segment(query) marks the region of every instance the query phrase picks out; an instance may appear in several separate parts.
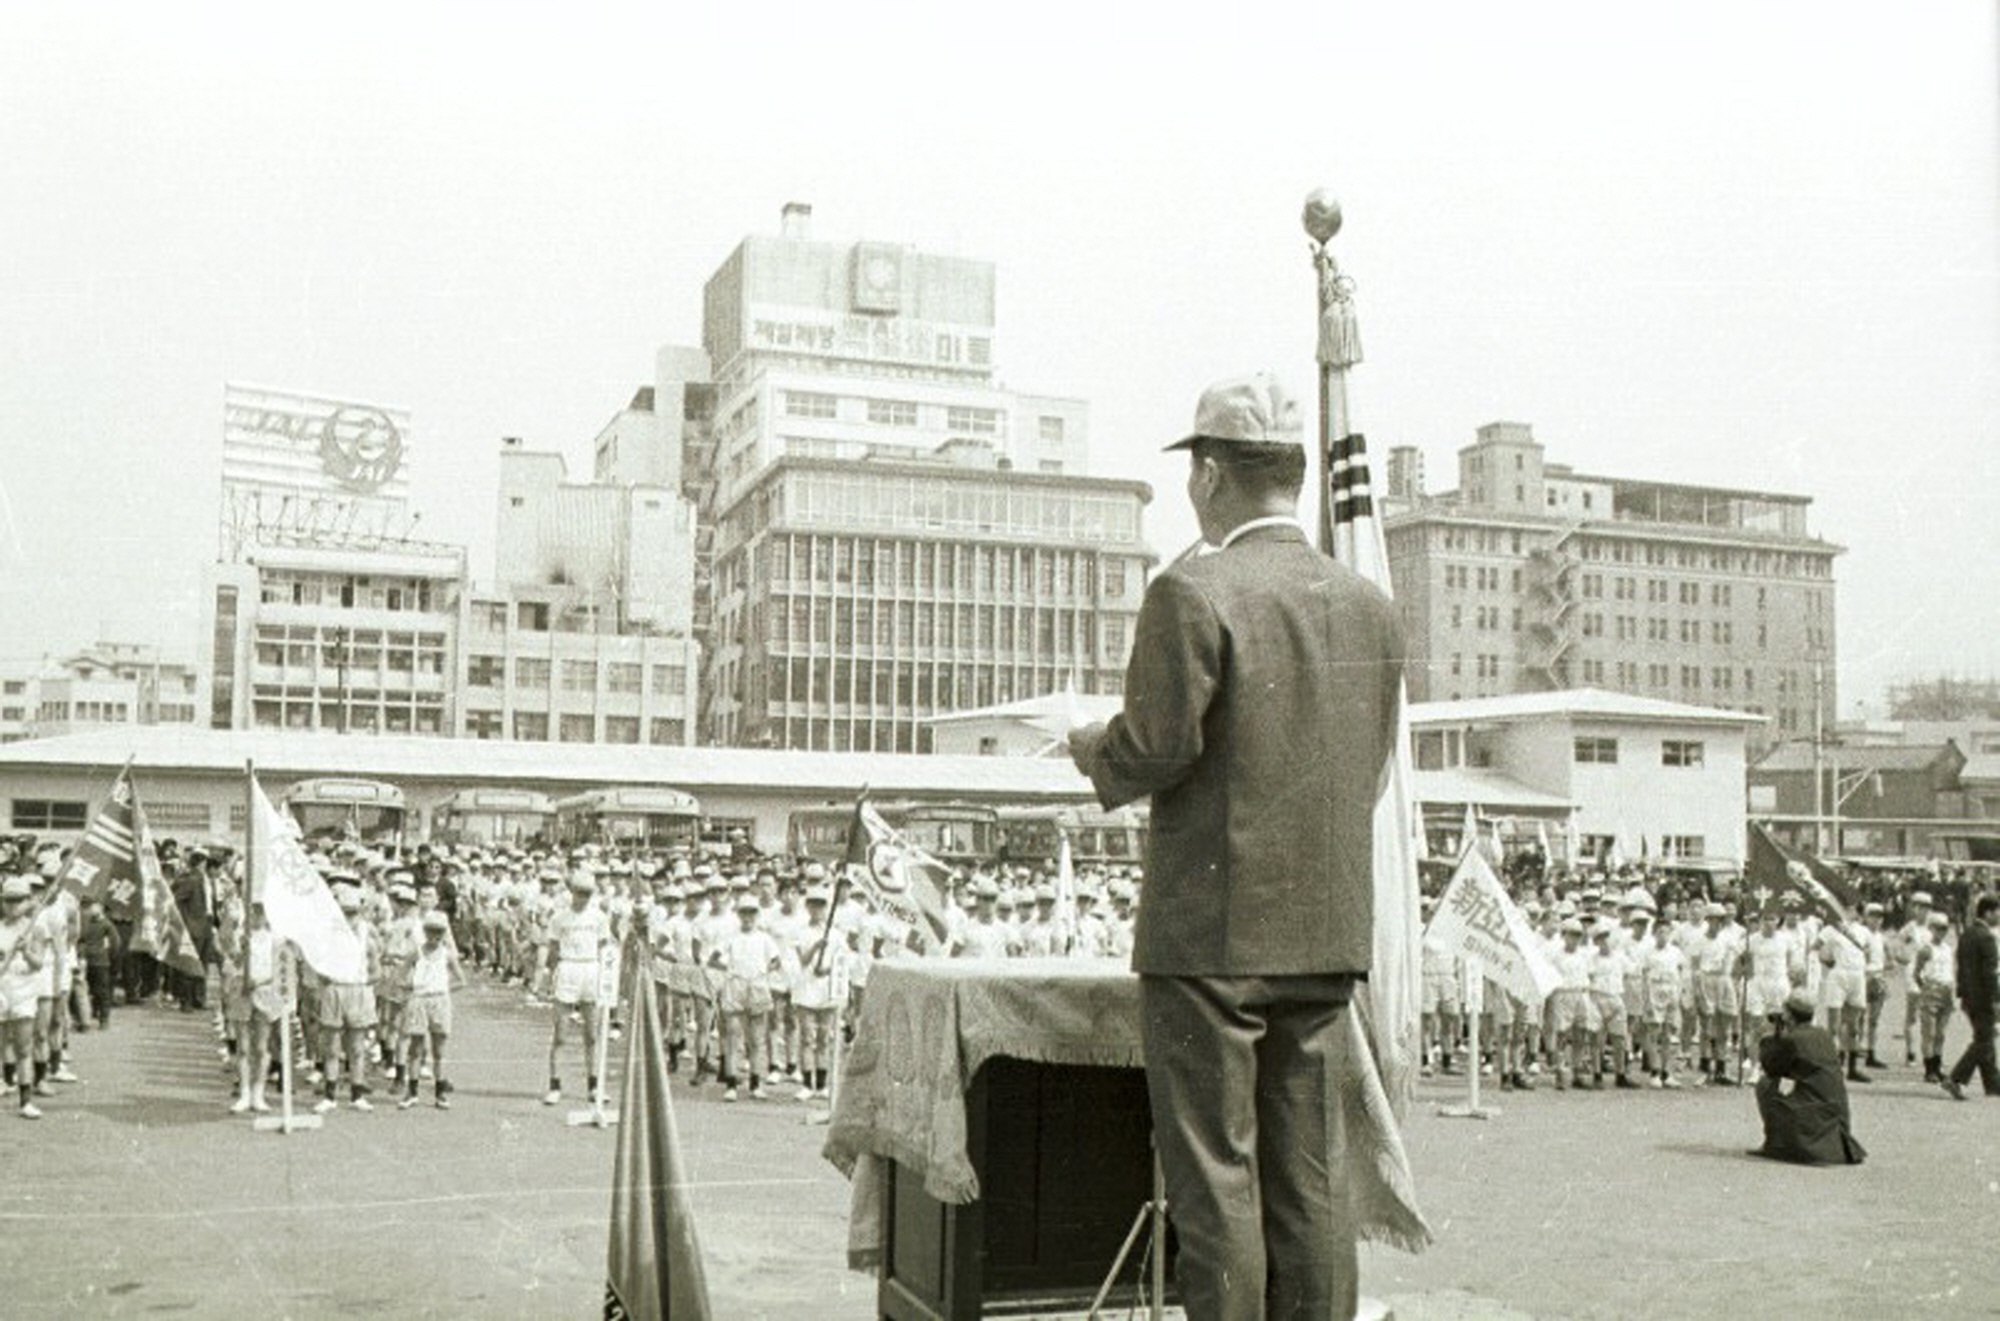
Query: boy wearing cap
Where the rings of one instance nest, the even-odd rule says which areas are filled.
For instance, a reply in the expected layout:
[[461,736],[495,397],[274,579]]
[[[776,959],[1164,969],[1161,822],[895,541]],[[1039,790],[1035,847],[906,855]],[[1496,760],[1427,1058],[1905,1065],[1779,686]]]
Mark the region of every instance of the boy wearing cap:
[[6,1048],[5,1079],[18,1090],[20,1117],[39,1120],[41,1112],[33,1101],[39,1087],[45,1087],[46,1061],[36,1038],[38,1003],[50,957],[45,930],[27,912],[32,889],[26,877],[13,876],[0,883],[0,1044]]
[[762,1081],[768,1065],[768,1036],[772,999],[768,982],[782,967],[782,952],[775,939],[757,925],[761,907],[755,895],[745,890],[736,901],[738,927],[709,953],[709,964],[722,976],[718,1004],[723,1023],[722,1076],[725,1101],[735,1102],[739,1083],[747,1080],[750,1098],[764,1100]]
[[1666,922],[1655,924],[1651,939],[1639,952],[1643,1006],[1641,1033],[1643,1061],[1653,1088],[1677,1088],[1680,1084],[1672,1077],[1673,1055],[1672,1037],[1689,974],[1685,952],[1674,941]]
[[1602,1066],[1608,1055],[1612,1063],[1615,1085],[1624,1090],[1637,1086],[1629,1076],[1629,1037],[1624,999],[1626,962],[1623,952],[1613,947],[1612,940],[1616,924],[1601,918],[1592,931],[1592,955],[1589,974],[1590,994],[1597,1024],[1590,1037],[1590,1087],[1595,1090],[1603,1087]]
[[1952,938],[1949,919],[1942,911],[1931,911],[1927,918],[1929,932],[1927,942],[1918,947],[1915,959],[1915,976],[1920,989],[1921,1015],[1921,1035],[1926,1082],[1941,1082],[1945,1079],[1942,1052],[1947,1027],[1953,1011],[1956,982],[1956,947]]
[[354,1110],[366,1112],[374,1108],[368,1099],[366,1038],[378,1021],[373,986],[379,975],[381,948],[373,928],[362,914],[362,895],[353,886],[343,886],[336,898],[364,952],[363,980],[351,984],[322,979],[319,998],[319,1019],[325,1038],[323,1093],[314,1110],[323,1114],[335,1110],[339,1072],[343,1055],[349,1071],[350,1103]]
[[1730,1077],[1726,1066],[1737,1050],[1740,1000],[1735,979],[1743,951],[1742,943],[1733,935],[1727,907],[1713,901],[1704,909],[1707,931],[1696,960],[1697,997],[1702,1047],[1702,1068],[1707,1081],[1715,1085],[1734,1086],[1737,1080]]
[[1420,1069],[1423,1076],[1430,1077],[1434,1066],[1447,1075],[1453,1073],[1452,1051],[1459,1037],[1460,1021],[1460,999],[1457,961],[1443,944],[1428,934],[1429,913],[1435,906],[1435,899],[1425,896],[1421,902],[1428,928],[1421,944],[1421,1022],[1423,1061]]
[[825,886],[814,886],[805,892],[805,912],[791,962],[795,970],[791,996],[794,1012],[798,1018],[801,1082],[796,1098],[803,1101],[828,1095],[828,1072],[832,1064],[832,1027],[837,1004],[842,1000],[851,953],[843,933],[836,932],[830,942],[826,938],[831,895]]
[[1931,896],[1926,891],[1915,891],[1909,896],[1910,918],[1897,931],[1891,950],[1903,996],[1903,1037],[1905,1044],[1905,1066],[1917,1063],[1918,1028],[1921,1006],[1921,990],[1915,976],[1916,953],[1929,939],[1928,917],[1931,909]]
[[1590,991],[1592,951],[1583,944],[1584,928],[1581,921],[1572,916],[1561,921],[1562,947],[1553,954],[1553,961],[1561,979],[1551,995],[1551,1053],[1555,1060],[1557,1090],[1562,1090],[1581,1080],[1581,1063],[1600,1025]]
[[[451,1030],[452,1015],[450,994],[453,984],[464,985],[464,975],[449,933],[449,919],[441,910],[425,914],[421,920],[421,944],[412,959],[409,977],[409,998],[404,1011],[403,1026],[407,1041],[404,1058],[415,1061],[428,1048],[434,1076],[434,1098],[437,1109],[449,1109],[452,1086],[444,1076],[443,1051]],[[405,1095],[397,1102],[400,1109],[409,1109],[417,1103],[420,1081],[414,1069],[407,1074]]]
[[1866,998],[1865,1061],[1869,1067],[1878,1069],[1887,1067],[1878,1055],[1877,1048],[1880,1020],[1886,1003],[1888,988],[1888,940],[1884,930],[1885,910],[1883,904],[1871,902],[1864,909],[1863,925],[1864,929],[1863,945]]
[[277,987],[277,941],[268,927],[262,902],[250,905],[247,936],[240,941],[226,941],[223,948],[226,1009],[238,1044],[238,1094],[230,1108],[233,1113],[266,1112],[269,1108],[265,1097],[272,1029],[280,1017],[282,1006]]
[[375,986],[380,1026],[376,1037],[381,1066],[390,1072],[393,1091],[400,1093],[406,1074],[414,1070],[415,1058],[406,1054],[403,1015],[410,992],[410,971],[423,940],[422,920],[416,909],[416,893],[407,880],[392,881],[388,894],[393,914],[382,929],[382,956]]
[[613,942],[609,919],[595,899],[596,884],[589,871],[579,868],[568,877],[569,905],[548,918],[545,978],[553,993],[552,1034],[549,1056],[549,1088],[543,1099],[547,1106],[562,1101],[559,1061],[566,1020],[574,1013],[581,1017],[585,1068],[588,1081],[586,1096],[594,1105],[602,1100],[597,1073],[598,992],[603,951]]

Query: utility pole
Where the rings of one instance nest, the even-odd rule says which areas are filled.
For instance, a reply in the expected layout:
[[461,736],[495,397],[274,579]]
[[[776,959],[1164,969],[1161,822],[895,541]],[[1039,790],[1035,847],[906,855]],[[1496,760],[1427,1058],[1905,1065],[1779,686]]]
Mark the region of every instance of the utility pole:
[[1826,817],[1823,769],[1825,738],[1822,701],[1823,663],[1815,662],[1813,674],[1813,780],[1814,802],[1814,852],[1823,857],[1828,855],[1825,836]]

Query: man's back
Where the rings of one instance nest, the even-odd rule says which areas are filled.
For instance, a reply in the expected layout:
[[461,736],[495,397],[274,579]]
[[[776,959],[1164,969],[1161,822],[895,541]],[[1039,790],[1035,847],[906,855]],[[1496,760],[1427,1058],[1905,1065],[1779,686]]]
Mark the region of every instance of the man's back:
[[2000,948],[1993,931],[1985,922],[1975,920],[1969,923],[1959,943],[1957,962],[1957,991],[1961,1002],[1990,1014],[1995,1006],[1996,993],[2000,993]]
[[1280,974],[1367,972],[1372,946],[1372,817],[1381,771],[1395,739],[1403,647],[1391,605],[1378,589],[1310,546],[1296,525],[1256,527],[1222,551],[1176,566],[1150,585],[1126,685],[1125,714],[1113,722],[1091,771],[1106,804],[1153,793],[1146,881],[1134,936],[1133,966],[1143,974]]

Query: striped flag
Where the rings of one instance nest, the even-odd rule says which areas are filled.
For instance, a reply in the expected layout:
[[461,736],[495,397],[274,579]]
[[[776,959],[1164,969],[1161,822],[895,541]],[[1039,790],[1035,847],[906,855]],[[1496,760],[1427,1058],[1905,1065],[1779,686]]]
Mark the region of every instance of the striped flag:
[[131,807],[135,830],[137,869],[140,878],[138,907],[129,949],[150,954],[157,960],[195,978],[205,975],[203,962],[164,875],[142,805],[133,797]]
[[111,917],[118,920],[135,920],[140,905],[142,886],[135,827],[136,801],[129,762],[118,774],[105,801],[91,819],[61,875],[59,885],[73,894],[82,903],[101,901]]
[[[1423,822],[1414,786],[1406,688],[1399,709],[1391,767],[1376,805],[1373,834],[1375,919],[1373,961],[1369,978],[1356,995],[1356,1005],[1367,1019],[1386,1094],[1399,1117],[1413,1095],[1418,1066],[1421,983],[1417,857]],[[1333,441],[1328,456],[1324,550],[1392,597],[1393,589],[1383,531],[1376,515],[1364,437],[1356,433]]]

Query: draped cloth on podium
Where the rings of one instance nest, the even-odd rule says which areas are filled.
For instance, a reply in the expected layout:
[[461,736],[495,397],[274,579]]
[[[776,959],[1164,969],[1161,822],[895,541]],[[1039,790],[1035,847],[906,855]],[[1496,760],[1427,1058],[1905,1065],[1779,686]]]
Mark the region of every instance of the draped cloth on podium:
[[[928,1196],[958,1205],[978,1199],[980,1186],[967,1150],[966,1094],[979,1067],[996,1055],[1050,1064],[1142,1069],[1138,979],[1121,960],[1054,959],[916,960],[876,964],[852,1048],[846,1057],[823,1155],[851,1179],[849,1266],[866,1272],[879,1266],[882,1246],[880,1216],[887,1161],[894,1160],[921,1176]],[[1416,1252],[1431,1242],[1431,1232],[1417,1207],[1407,1156],[1360,1020],[1350,1012],[1341,1070],[1338,1164],[1346,1171],[1360,1237]]]

